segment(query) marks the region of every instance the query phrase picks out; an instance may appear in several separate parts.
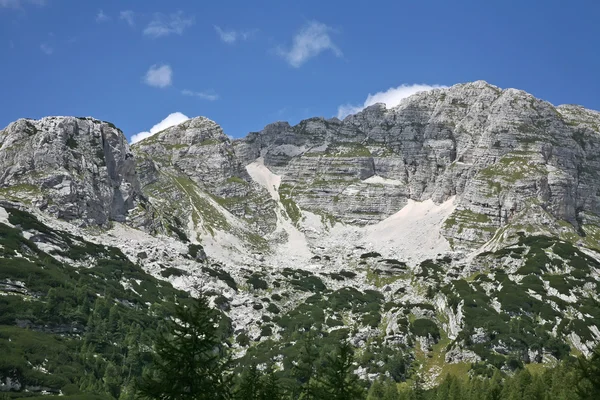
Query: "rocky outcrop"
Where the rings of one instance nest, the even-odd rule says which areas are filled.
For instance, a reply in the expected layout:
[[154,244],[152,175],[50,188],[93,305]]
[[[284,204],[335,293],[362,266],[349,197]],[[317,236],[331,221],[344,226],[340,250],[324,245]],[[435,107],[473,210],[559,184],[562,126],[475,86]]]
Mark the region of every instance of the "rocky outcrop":
[[556,219],[564,221],[577,229],[584,216],[582,210],[596,214],[600,212],[597,193],[600,188],[597,153],[600,142],[600,113],[573,106],[555,107],[522,91],[511,89],[502,90],[482,81],[417,94],[406,99],[397,107],[390,109],[379,103],[343,120],[312,118],[292,127],[285,123],[273,124],[234,143],[236,152],[246,163],[261,155],[266,166],[282,176],[281,186],[300,208],[329,215],[345,223],[368,224],[376,222],[399,210],[409,200],[442,202],[457,195],[456,210],[447,222],[444,234],[456,248],[473,248],[489,240],[500,227],[515,222],[512,218],[532,204],[538,204]]
[[124,134],[111,124],[90,118],[58,117],[48,117],[37,121],[24,119],[16,121],[0,132],[0,196],[27,202],[59,218],[85,225],[107,225],[110,220],[125,221],[127,214],[142,198],[139,182],[135,173],[135,161]]
[[274,203],[266,191],[251,180],[242,161],[235,153],[230,140],[215,122],[203,117],[197,117],[158,133],[132,146],[138,160],[137,168],[143,190],[163,214],[176,216],[180,219],[200,230],[207,228],[211,232],[215,229],[227,230],[231,228],[222,215],[221,207],[238,217],[253,229],[263,233],[271,231],[275,228],[276,219],[274,211]]

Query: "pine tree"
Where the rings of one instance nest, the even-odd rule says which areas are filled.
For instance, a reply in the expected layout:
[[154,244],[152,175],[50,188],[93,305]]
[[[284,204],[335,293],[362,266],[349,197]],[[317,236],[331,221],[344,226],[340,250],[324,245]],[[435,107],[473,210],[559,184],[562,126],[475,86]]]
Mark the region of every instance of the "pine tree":
[[458,378],[454,377],[453,377],[451,382],[450,383],[448,395],[448,400],[464,400],[464,397],[463,390],[461,382]]
[[502,376],[499,370],[496,369],[491,379],[489,387],[484,400],[500,400],[502,393],[503,389]]
[[262,377],[260,388],[259,400],[281,400],[284,398],[283,393],[280,387],[281,385],[272,364],[267,367],[265,373]]
[[435,390],[436,391],[436,395],[435,399],[438,400],[446,400],[449,398],[450,386],[453,380],[452,376],[448,374],[441,383]]
[[576,368],[577,384],[576,391],[580,398],[584,400],[593,399],[600,399],[600,344],[594,351],[590,359],[580,356],[577,361]]
[[376,379],[372,384],[368,392],[367,396],[367,400],[380,400],[384,398],[385,390],[383,382],[383,379]]
[[384,393],[383,400],[398,400],[399,398],[398,388],[396,382],[392,379],[386,379],[384,385],[385,390]]
[[381,378],[374,381],[368,393],[367,400],[398,400],[398,392],[396,384],[394,380],[387,378]]
[[261,378],[262,374],[258,369],[256,362],[253,360],[250,365],[251,366],[246,367],[241,375],[241,379],[235,394],[235,398],[239,400],[258,400],[261,390]]
[[422,400],[425,398],[424,394],[423,383],[423,379],[420,375],[416,375],[414,379],[414,381],[412,389],[409,393],[409,399],[412,400]]
[[317,399],[316,394],[316,377],[317,361],[319,357],[319,352],[315,343],[315,331],[309,331],[302,340],[299,356],[293,365],[292,374],[295,380],[295,385],[292,389],[292,397],[307,400]]
[[325,366],[321,371],[319,382],[321,383],[320,391],[322,399],[341,400],[351,400],[364,398],[363,388],[360,384],[358,376],[353,372],[354,368],[354,351],[352,345],[347,341],[342,341],[332,354],[327,355],[325,359]]
[[528,370],[524,369],[518,371],[510,381],[506,385],[503,392],[502,399],[515,400],[524,400],[526,391],[532,382],[532,375]]
[[201,297],[195,301],[191,307],[177,306],[175,312],[174,318],[167,322],[168,333],[162,335],[156,340],[154,361],[151,373],[144,376],[138,386],[138,391],[142,398],[166,400],[182,400],[195,399],[225,400],[231,398],[230,391],[229,360],[220,354],[220,341],[217,334],[216,326],[218,318],[218,313],[209,307],[207,298]]
[[109,362],[106,367],[103,378],[104,390],[107,393],[116,398],[118,398],[120,393],[121,381],[120,375],[118,370],[115,365],[111,362]]

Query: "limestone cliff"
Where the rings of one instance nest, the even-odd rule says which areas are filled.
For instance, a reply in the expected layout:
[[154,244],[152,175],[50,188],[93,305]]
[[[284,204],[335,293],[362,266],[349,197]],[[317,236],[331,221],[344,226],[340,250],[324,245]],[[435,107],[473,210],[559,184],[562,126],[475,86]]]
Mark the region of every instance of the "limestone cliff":
[[143,197],[135,171],[135,160],[123,133],[112,124],[89,118],[59,117],[48,117],[37,121],[24,119],[14,122],[0,132],[0,194],[10,199],[23,200],[59,218],[85,225],[107,225],[110,220],[125,221],[128,211],[135,207]]
[[[474,248],[491,239],[498,228],[516,222],[514,217],[535,205],[563,223],[563,229],[581,231],[581,224],[600,211],[597,149],[600,144],[600,113],[573,106],[555,107],[522,91],[511,89],[502,90],[482,81],[417,94],[406,99],[392,110],[379,103],[343,120],[316,118],[306,120],[293,127],[285,123],[273,124],[234,143],[237,154],[246,164],[261,155],[266,166],[282,176],[281,191],[294,200],[301,209],[328,214],[345,223],[368,224],[382,220],[400,209],[409,199],[420,201],[431,199],[438,204],[456,195],[456,211],[447,221],[444,234],[456,248]],[[535,218],[529,218],[529,222],[535,224]]]

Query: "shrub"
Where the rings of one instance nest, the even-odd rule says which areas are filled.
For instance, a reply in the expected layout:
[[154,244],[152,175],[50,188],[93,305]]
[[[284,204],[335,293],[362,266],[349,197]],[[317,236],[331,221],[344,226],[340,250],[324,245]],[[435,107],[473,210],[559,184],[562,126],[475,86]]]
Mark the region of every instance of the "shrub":
[[356,277],[356,273],[349,271],[345,270],[341,270],[340,272],[339,270],[339,274],[344,277],[352,279],[352,278]]
[[205,266],[206,267],[202,267],[202,271],[208,273],[209,276],[214,277],[222,281],[228,285],[231,288],[237,292],[238,288],[236,283],[232,276],[228,272],[216,267],[219,264],[213,264],[213,268]]
[[438,326],[432,320],[426,319],[416,319],[411,325],[411,331],[415,336],[419,336],[426,337],[430,336],[436,340],[440,340],[440,332]]
[[266,281],[262,279],[259,275],[254,274],[251,277],[247,279],[247,283],[252,286],[254,290],[265,290],[269,287]]
[[168,267],[160,272],[161,276],[162,276],[166,278],[173,276],[177,277],[187,275],[187,272],[178,268],[172,267]]
[[78,143],[77,142],[73,137],[69,137],[66,142],[66,144],[70,149],[74,149],[78,147]]
[[183,242],[189,242],[189,239],[185,233],[175,225],[169,225],[169,229],[174,233],[175,233],[178,238]]
[[236,342],[241,346],[245,347],[249,345],[250,344],[250,340],[247,334],[245,333],[240,333],[236,338]]
[[326,289],[325,285],[319,277],[315,276],[309,276],[299,279],[294,279],[290,280],[290,283],[295,286],[297,290],[308,292],[320,292]]
[[267,337],[272,335],[272,330],[271,326],[267,325],[263,326],[265,327],[262,327],[260,334],[261,337]]
[[188,245],[188,249],[189,255],[193,258],[197,258],[199,253],[200,253],[200,257],[203,258],[204,250],[202,245],[192,243]]
[[365,253],[360,256],[361,259],[376,258],[381,257],[381,254],[377,252],[367,252],[369,253]]
[[272,303],[270,303],[267,307],[267,311],[268,311],[274,314],[279,314],[280,312],[280,311],[279,307]]

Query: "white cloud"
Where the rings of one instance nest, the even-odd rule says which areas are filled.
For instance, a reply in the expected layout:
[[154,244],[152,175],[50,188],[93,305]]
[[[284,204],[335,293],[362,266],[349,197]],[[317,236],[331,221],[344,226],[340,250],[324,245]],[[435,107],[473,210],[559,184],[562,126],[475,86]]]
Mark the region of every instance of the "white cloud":
[[289,50],[279,48],[278,53],[293,67],[298,68],[307,61],[324,51],[329,50],[334,53],[335,56],[340,57],[343,55],[341,50],[333,43],[329,34],[333,29],[322,23],[315,21],[311,21],[304,26],[294,37],[292,46]]
[[124,10],[126,11],[121,11],[119,15],[119,19],[124,20],[128,25],[132,27],[135,25],[134,18],[134,12],[130,10]]
[[110,17],[106,14],[104,12],[101,8],[96,15],[96,19],[95,17],[96,22],[100,23],[105,22],[110,20]]
[[215,25],[214,27],[219,36],[222,41],[228,44],[234,44],[237,39],[237,32],[233,30],[231,31],[225,31],[220,28],[220,27]]
[[213,91],[209,91],[197,92],[189,90],[185,89],[187,90],[182,90],[182,94],[186,96],[191,96],[198,97],[202,99],[210,101],[214,101],[218,99],[219,98],[218,94],[214,93]]
[[220,26],[214,25],[215,30],[223,42],[229,44],[233,44],[239,40],[247,40],[251,38],[255,34],[257,30],[256,29],[248,31],[239,31],[233,30],[225,31]]
[[258,29],[252,29],[252,30],[240,32],[240,36],[244,41],[249,39],[253,37],[258,31]]
[[152,127],[149,131],[145,132],[141,132],[132,136],[129,143],[135,143],[147,138],[159,132],[168,128],[182,123],[188,120],[190,118],[180,112],[176,112],[171,114],[164,119],[160,122]]
[[46,4],[46,0],[0,0],[0,7],[7,8],[12,8],[17,9],[22,7],[23,5],[28,4],[33,4],[37,5],[42,6]]
[[41,51],[47,55],[52,55],[54,51],[54,48],[47,44],[43,43],[40,46]]
[[172,82],[172,75],[173,73],[171,67],[168,65],[160,65],[156,64],[151,66],[144,77],[144,81],[147,85],[159,88],[164,88],[170,86]]
[[409,85],[403,84],[397,87],[392,87],[386,91],[378,92],[374,94],[369,94],[362,106],[358,106],[349,104],[342,105],[338,107],[338,111],[337,118],[342,119],[351,114],[354,114],[369,106],[379,103],[385,103],[387,108],[392,108],[398,105],[404,99],[416,93],[430,90],[438,88],[444,88],[447,86],[439,85],[413,84]]
[[194,24],[194,16],[186,17],[182,11],[178,11],[169,15],[158,13],[155,14],[153,19],[143,31],[144,35],[156,38],[173,34],[181,35],[186,28]]

